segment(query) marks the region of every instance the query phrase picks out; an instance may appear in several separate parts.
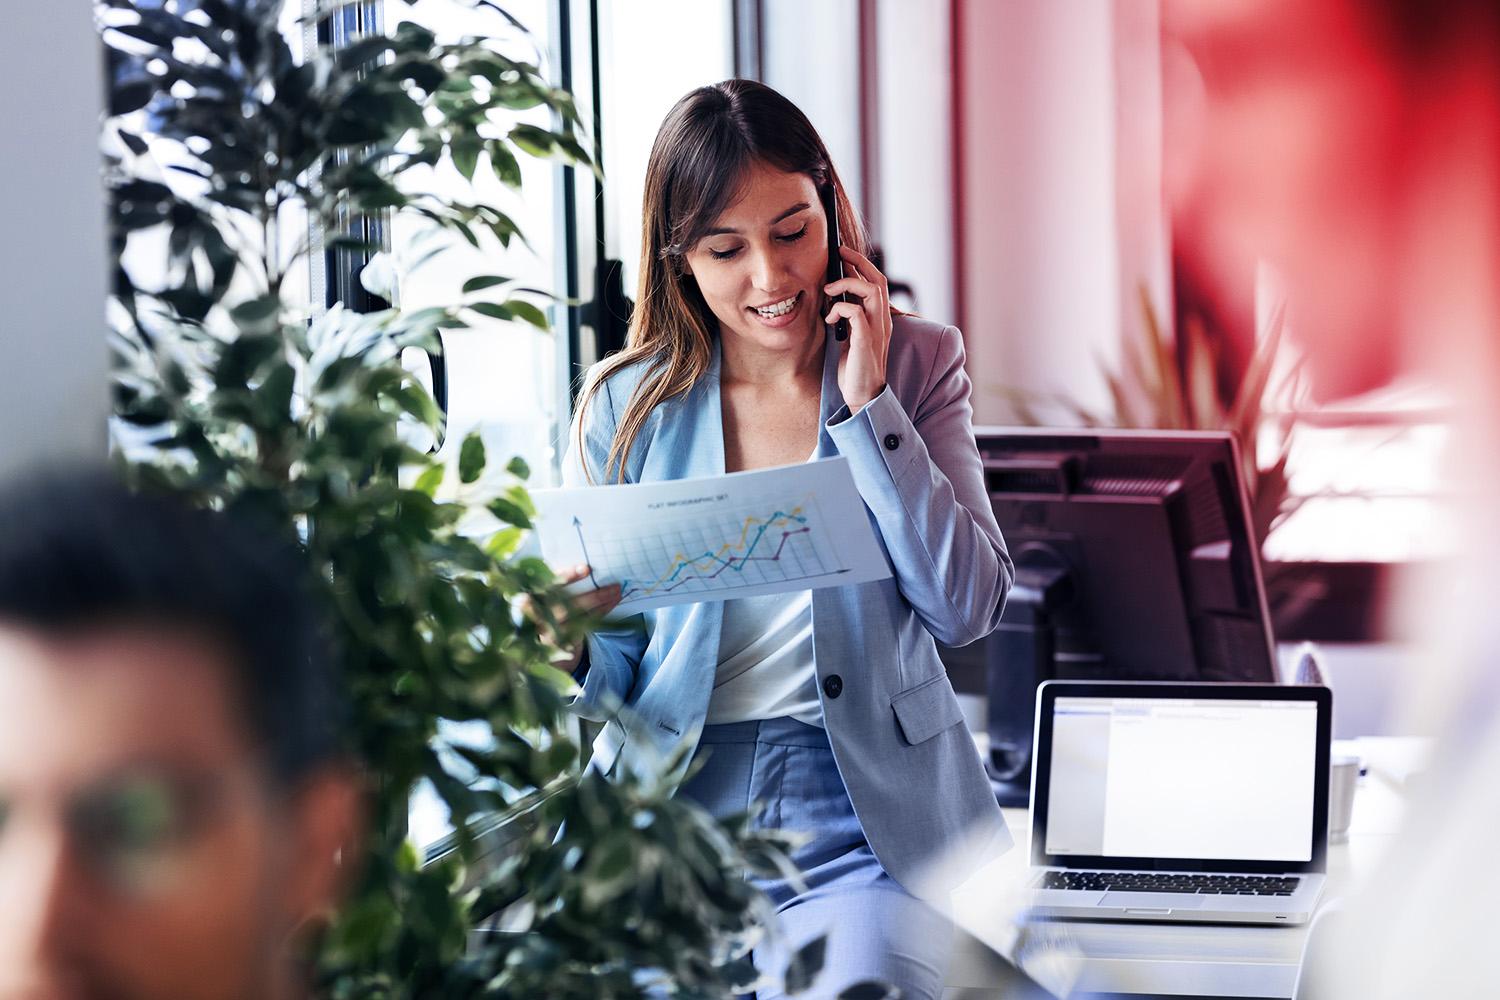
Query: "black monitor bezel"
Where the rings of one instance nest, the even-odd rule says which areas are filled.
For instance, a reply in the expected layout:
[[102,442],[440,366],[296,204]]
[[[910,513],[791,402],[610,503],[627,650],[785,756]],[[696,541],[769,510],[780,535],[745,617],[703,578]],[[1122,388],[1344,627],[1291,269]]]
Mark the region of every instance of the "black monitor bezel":
[[[1232,538],[1248,547],[1248,561],[1255,591],[1253,597],[1265,648],[1264,681],[1273,684],[1280,676],[1272,618],[1266,592],[1261,553],[1256,542],[1249,489],[1244,476],[1241,444],[1234,433],[1227,431],[1087,427],[1083,428],[983,425],[972,428],[982,459],[995,449],[1022,448],[1033,450],[1044,445],[1063,451],[1106,452],[1118,444],[1152,454],[1198,451],[1198,457],[1223,467],[1234,493],[1233,509],[1224,508]],[[1171,450],[1167,452],[1148,451],[1158,446]],[[1008,494],[1011,499],[1021,499],[1025,494]],[[1222,449],[1218,457],[1211,453]]]
[[[1032,761],[1031,842],[1032,863],[1044,867],[1265,874],[1326,871],[1329,769],[1332,734],[1332,695],[1327,687],[1303,685],[1247,684],[1217,682],[1095,681],[1048,680],[1038,687]],[[1047,808],[1049,799],[1053,705],[1058,697],[1128,698],[1133,697],[1236,700],[1312,701],[1317,708],[1314,804],[1311,858],[1306,861],[1158,858],[1081,855],[1053,855],[1045,853]]]

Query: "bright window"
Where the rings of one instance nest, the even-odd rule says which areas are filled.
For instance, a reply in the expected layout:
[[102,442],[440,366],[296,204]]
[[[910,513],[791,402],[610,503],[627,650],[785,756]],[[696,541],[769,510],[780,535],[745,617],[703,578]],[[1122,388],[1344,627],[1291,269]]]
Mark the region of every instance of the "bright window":
[[[566,251],[558,217],[562,176],[559,164],[518,154],[522,180],[520,193],[505,187],[483,156],[470,183],[449,160],[408,170],[399,183],[406,193],[430,193],[444,199],[489,205],[511,216],[526,239],[503,246],[491,233],[479,230],[477,246],[413,213],[398,213],[390,222],[390,251],[399,277],[398,300],[403,310],[451,306],[467,298],[462,289],[467,280],[484,275],[503,275],[524,287],[562,294],[562,254]],[[531,465],[533,486],[555,484],[559,458],[554,446],[566,399],[559,390],[569,361],[560,307],[540,299],[553,330],[544,332],[526,323],[465,314],[471,328],[442,333],[448,427],[438,457],[454,461],[464,436],[477,430],[485,441],[490,474],[507,481],[503,466],[517,454]],[[508,57],[539,63],[550,80],[558,80],[552,34],[556,5],[548,0],[504,0],[503,7],[528,30],[521,32],[495,11],[446,0],[421,0],[414,4],[392,2],[384,4],[385,32],[394,32],[401,22],[412,21],[433,32],[441,44],[475,36],[487,36]],[[431,848],[451,832],[447,807],[425,780],[414,791],[408,817],[410,837],[421,848]],[[448,744],[483,746],[491,741],[485,724],[442,724],[437,750]],[[551,127],[546,107],[517,112],[514,122]]]
[[623,261],[625,294],[635,298],[641,247],[641,206],[649,152],[663,118],[675,103],[690,90],[734,76],[732,4],[724,0],[601,0],[599,7],[599,69],[605,191],[605,242],[607,256]]
[[1286,562],[1327,561],[1400,563],[1440,559],[1459,551],[1443,467],[1451,435],[1449,403],[1436,389],[1399,383],[1347,404],[1298,413],[1289,457],[1289,492],[1298,506],[1267,538],[1264,555],[1269,559]]
[[[416,167],[402,175],[401,189],[494,206],[515,220],[526,239],[504,247],[489,232],[478,232],[479,247],[472,246],[456,233],[438,230],[422,216],[401,212],[391,221],[391,248],[401,275],[399,303],[405,309],[452,305],[464,299],[463,284],[476,276],[497,274],[516,280],[525,287],[559,292],[558,165],[519,154],[522,182],[520,194],[504,186],[482,157],[471,185],[447,158],[434,167]],[[477,429],[485,441],[492,471],[499,474],[509,456],[520,455],[531,465],[538,485],[554,483],[558,457],[552,448],[559,407],[558,373],[567,363],[565,342],[524,322],[470,315],[471,329],[443,332],[447,384],[448,428],[439,456],[452,459],[465,435]],[[508,57],[540,62],[550,69],[548,0],[505,0],[505,9],[527,27],[529,35],[516,30],[497,12],[443,0],[421,0],[410,7],[405,2],[385,4],[386,31],[412,20],[433,32],[440,42],[456,42],[467,36],[492,36]],[[517,113],[516,122],[551,126],[546,108]],[[422,255],[441,246],[443,252],[419,267],[408,270]],[[559,309],[546,309],[556,327]]]
[[[409,171],[403,187],[491,204],[510,215],[523,230],[530,248],[515,242],[507,249],[481,236],[478,250],[454,234],[432,234],[418,221],[397,217],[391,227],[391,248],[398,265],[443,244],[443,253],[404,278],[398,291],[403,308],[449,305],[461,299],[463,282],[478,275],[501,274],[527,286],[564,294],[571,253],[584,314],[595,294],[592,255],[602,247],[605,256],[623,261],[625,294],[634,297],[640,249],[641,198],[650,146],[665,113],[688,89],[732,76],[732,7],[728,0],[599,0],[597,6],[572,0],[501,0],[501,5],[530,30],[526,35],[510,30],[495,12],[445,0],[420,0],[415,4],[386,2],[387,31],[403,20],[415,20],[444,40],[474,34],[499,35],[508,55],[539,59],[550,80],[561,83],[562,15],[568,14],[572,86],[586,121],[593,106],[587,81],[598,80],[600,155],[605,177],[601,196],[586,170],[576,176],[576,204],[568,211],[562,167],[521,155],[522,194],[505,189],[481,163],[472,189],[450,163]],[[534,486],[555,482],[569,403],[566,391],[573,363],[592,360],[586,340],[578,358],[570,357],[564,305],[548,309],[554,332],[544,333],[520,323],[472,318],[473,328],[443,333],[449,427],[439,456],[452,457],[469,430],[479,429],[492,460],[519,453],[532,466]],[[412,840],[429,849],[450,832],[446,807],[425,782],[415,791],[408,819]],[[483,745],[489,738],[483,726],[443,725],[439,741]],[[526,111],[517,120],[549,124]],[[597,216],[591,199],[602,196]]]

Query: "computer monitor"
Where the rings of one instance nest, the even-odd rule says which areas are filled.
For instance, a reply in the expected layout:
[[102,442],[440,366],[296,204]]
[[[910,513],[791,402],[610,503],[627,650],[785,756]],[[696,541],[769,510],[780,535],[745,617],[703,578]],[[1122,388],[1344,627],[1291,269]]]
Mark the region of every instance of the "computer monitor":
[[975,432],[992,506],[1016,567],[1016,579],[1000,627],[967,656],[982,658],[988,702],[989,770],[1001,804],[1025,805],[1030,793],[1031,750],[1036,686],[1047,679],[1266,682],[1277,680],[1275,649],[1236,442],[1230,433],[1147,430],[980,427]]

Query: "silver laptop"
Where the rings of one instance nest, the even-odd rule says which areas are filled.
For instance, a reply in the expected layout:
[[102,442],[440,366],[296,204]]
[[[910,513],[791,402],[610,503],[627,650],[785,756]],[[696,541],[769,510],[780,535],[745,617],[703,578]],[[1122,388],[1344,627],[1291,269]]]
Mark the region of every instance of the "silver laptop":
[[1326,687],[1188,683],[1048,681],[1038,689],[1032,786],[1032,911],[1036,916],[1137,920],[1295,924],[1309,921],[1325,882],[1331,695]]

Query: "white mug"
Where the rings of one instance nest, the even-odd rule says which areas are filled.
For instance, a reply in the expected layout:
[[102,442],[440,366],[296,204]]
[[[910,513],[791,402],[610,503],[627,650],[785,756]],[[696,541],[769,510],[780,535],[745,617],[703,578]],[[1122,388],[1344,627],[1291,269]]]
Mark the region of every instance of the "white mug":
[[1357,756],[1348,754],[1333,754],[1330,761],[1328,829],[1328,842],[1338,844],[1347,840],[1351,822],[1355,794],[1362,760]]

